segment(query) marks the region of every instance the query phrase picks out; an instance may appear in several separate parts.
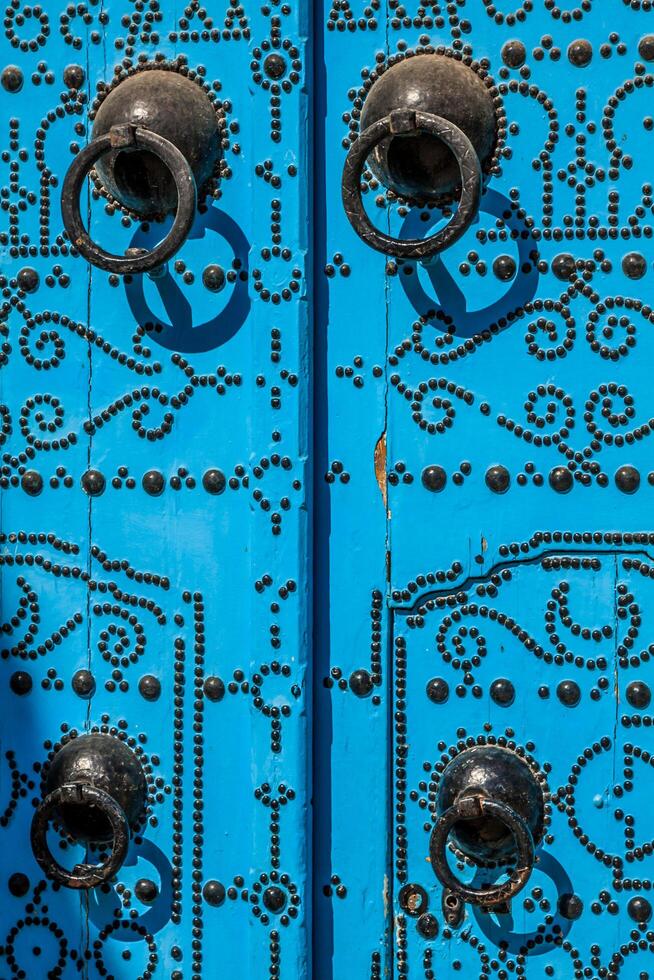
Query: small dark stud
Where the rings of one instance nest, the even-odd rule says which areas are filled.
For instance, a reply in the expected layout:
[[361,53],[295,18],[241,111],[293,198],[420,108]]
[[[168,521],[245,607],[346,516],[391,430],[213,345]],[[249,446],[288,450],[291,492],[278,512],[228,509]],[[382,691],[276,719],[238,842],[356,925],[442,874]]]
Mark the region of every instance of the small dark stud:
[[39,287],[40,279],[38,272],[33,267],[24,267],[17,273],[17,282],[20,289],[28,293],[34,292]]
[[31,691],[33,684],[30,674],[24,671],[15,671],[10,678],[10,687],[13,692],[20,696],[26,695]]
[[226,484],[226,480],[222,471],[218,469],[213,468],[206,471],[202,479],[204,489],[209,493],[215,495],[221,494],[225,490]]
[[508,490],[510,483],[510,475],[508,469],[502,465],[495,465],[488,468],[485,477],[485,482],[489,489],[495,493],[502,494]]
[[636,896],[630,900],[627,906],[627,910],[630,917],[636,922],[641,923],[645,923],[650,920],[652,913],[652,905],[644,896]]
[[419,918],[416,926],[417,930],[422,937],[426,939],[433,939],[438,935],[439,929],[438,919],[432,913],[425,913]]
[[165,484],[164,476],[160,471],[154,470],[150,470],[145,473],[142,479],[142,485],[145,492],[152,496],[158,496],[163,492]]
[[566,680],[559,683],[557,687],[557,696],[562,704],[568,707],[573,707],[579,704],[581,697],[581,693],[579,685],[574,681],[570,680]]
[[37,471],[31,470],[27,470],[23,475],[21,479],[21,485],[23,490],[30,496],[38,496],[41,492],[43,488],[43,478]]
[[225,685],[221,678],[217,676],[210,676],[205,679],[204,686],[204,693],[208,700],[215,702],[221,701],[225,693]]
[[640,473],[636,468],[630,465],[626,465],[619,468],[615,475],[615,482],[618,489],[627,494],[632,494],[636,492],[640,485]]
[[515,688],[512,682],[506,678],[498,678],[492,684],[490,690],[491,697],[495,703],[503,707],[508,707],[515,701]]
[[8,881],[9,893],[15,897],[22,897],[26,895],[29,889],[30,885],[28,877],[24,873],[16,872],[11,875]]
[[446,702],[449,696],[449,685],[443,678],[433,678],[427,684],[426,689],[427,697],[434,703],[440,704]]
[[513,39],[506,42],[502,48],[501,54],[504,64],[510,68],[520,68],[525,63],[527,51],[524,43],[519,40]]
[[650,706],[651,698],[651,691],[649,685],[642,681],[633,681],[627,686],[626,693],[627,700],[632,707],[640,709],[645,709]]
[[85,71],[80,65],[71,64],[64,69],[63,76],[64,82],[69,89],[80,89],[84,83],[85,79]]
[[270,53],[265,59],[263,63],[263,68],[266,75],[270,78],[276,80],[280,79],[285,74],[287,66],[286,61],[283,56],[277,53]]
[[370,695],[373,689],[373,683],[370,675],[368,671],[364,669],[356,669],[351,675],[349,681],[350,688],[357,697],[364,698]]
[[139,681],[138,687],[141,695],[146,701],[153,701],[157,700],[161,692],[161,683],[157,677],[148,674],[143,676]]
[[24,79],[21,69],[13,65],[9,65],[3,70],[0,81],[3,87],[7,92],[15,94],[20,91],[23,85]]
[[549,482],[552,489],[559,493],[567,493],[571,490],[573,483],[573,476],[570,470],[563,466],[553,467],[549,475]]
[[493,263],[493,272],[497,279],[504,282],[511,280],[516,275],[517,265],[513,257],[509,255],[501,255],[496,258]]
[[72,683],[73,691],[79,696],[83,698],[88,698],[95,692],[95,681],[91,672],[86,669],[80,669],[73,674]]
[[101,495],[105,491],[106,481],[104,476],[99,470],[91,469],[84,473],[81,479],[81,484],[83,489],[89,496],[96,497]]
[[159,892],[158,888],[155,882],[150,879],[142,878],[135,883],[134,890],[136,897],[144,904],[149,905],[153,903],[158,896]]
[[262,897],[264,906],[271,912],[275,914],[280,913],[286,905],[286,894],[282,888],[273,885],[264,890]]
[[208,880],[203,887],[203,896],[207,904],[213,907],[217,907],[223,904],[226,894],[225,887],[218,880]]
[[585,67],[591,62],[593,54],[593,48],[589,41],[583,39],[579,39],[572,42],[568,48],[568,58],[571,64],[577,67]]
[[576,276],[576,262],[574,256],[569,253],[561,253],[554,258],[552,262],[552,272],[560,281],[567,281]]
[[421,477],[423,486],[428,490],[434,492],[438,492],[442,491],[446,484],[447,480],[447,476],[444,469],[438,465],[429,465],[423,469]]
[[654,33],[643,37],[640,42],[638,50],[641,58],[647,62],[654,60]]
[[631,252],[624,256],[622,263],[622,268],[625,276],[631,280],[638,280],[644,277],[647,271],[647,262],[644,256],[637,252]]
[[567,893],[560,896],[558,902],[559,913],[565,918],[572,921],[579,919],[583,911],[583,902],[579,895]]
[[217,264],[211,264],[205,267],[202,276],[202,282],[206,289],[212,292],[219,292],[224,288],[226,281],[225,273],[222,267]]

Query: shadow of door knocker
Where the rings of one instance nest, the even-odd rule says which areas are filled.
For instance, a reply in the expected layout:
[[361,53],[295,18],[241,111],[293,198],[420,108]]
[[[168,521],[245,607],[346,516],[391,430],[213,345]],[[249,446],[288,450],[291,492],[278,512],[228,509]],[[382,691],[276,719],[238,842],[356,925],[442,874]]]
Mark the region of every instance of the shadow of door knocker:
[[[561,914],[560,909],[553,910],[553,920],[546,930],[553,937],[552,942],[544,942],[544,932],[536,930],[532,932],[514,932],[514,917],[511,913],[503,914],[489,914],[477,906],[469,906],[480,932],[494,945],[505,947],[508,953],[516,954],[528,947],[530,956],[537,956],[551,952],[555,938],[557,947],[571,930],[575,920]],[[557,890],[557,905],[564,896],[571,896],[574,891],[571,880],[563,867],[551,853],[541,850],[537,854],[537,866],[539,873],[550,879],[555,885]],[[475,874],[475,879],[484,877],[481,869]]]
[[[172,868],[166,855],[152,842],[146,839],[135,849],[131,849],[122,868],[134,867],[139,863],[151,866],[157,871],[159,878],[158,894],[151,907],[132,920],[137,926],[142,926],[151,934],[155,934],[166,925],[170,918],[172,894]],[[89,917],[97,928],[101,929],[114,918],[116,909],[123,904],[113,885],[106,891],[97,888],[89,892]],[[123,930],[120,935],[120,942],[142,942],[142,936],[135,930]]]
[[[434,290],[428,291],[421,281],[417,264],[413,275],[403,275],[400,271],[400,277],[406,296],[418,315],[427,315],[430,311],[444,314],[455,324],[457,337],[468,338],[479,333],[531,300],[536,293],[539,279],[538,271],[531,262],[531,254],[537,245],[530,233],[523,237],[527,229],[511,208],[511,202],[503,195],[489,188],[482,197],[480,210],[496,217],[502,217],[508,230],[517,232],[515,243],[518,251],[517,274],[506,293],[493,303],[486,307],[469,311],[467,307],[466,295],[448,269],[442,257],[438,256],[424,269],[423,276],[427,275]],[[413,209],[406,218],[402,228],[402,237],[408,237],[417,233],[419,228],[426,229],[419,209]],[[437,320],[430,320],[435,329],[446,330],[445,324]],[[438,212],[434,212],[430,227],[440,220]],[[528,263],[530,267],[528,272],[519,271]]]
[[[153,322],[160,329],[148,333],[148,342],[180,353],[205,353],[220,347],[233,337],[246,320],[250,306],[249,285],[247,280],[249,243],[240,226],[225,212],[215,207],[210,207],[205,214],[198,215],[188,236],[188,240],[199,240],[215,233],[225,239],[242,265],[232,289],[231,296],[222,310],[213,317],[197,325],[193,325],[193,308],[175,279],[167,268],[161,276],[151,280],[142,276],[136,276],[124,286],[131,312],[140,326]],[[161,236],[161,227],[157,226],[145,230],[138,228],[131,243],[132,249],[149,249]],[[171,322],[165,323],[151,310],[145,295],[145,281],[151,282],[158,292]]]

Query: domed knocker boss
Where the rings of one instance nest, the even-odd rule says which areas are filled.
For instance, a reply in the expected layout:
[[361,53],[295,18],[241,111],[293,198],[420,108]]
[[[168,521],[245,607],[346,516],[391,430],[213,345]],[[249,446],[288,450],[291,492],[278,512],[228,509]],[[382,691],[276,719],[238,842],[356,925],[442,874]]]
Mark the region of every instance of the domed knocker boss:
[[[494,164],[501,122],[491,84],[473,67],[450,53],[419,53],[397,60],[377,77],[370,88],[363,104],[359,134],[348,152],[342,178],[342,199],[347,216],[358,235],[375,250],[400,258],[426,260],[436,255],[456,242],[471,224],[479,208],[483,179]],[[458,199],[458,208],[446,226],[424,239],[396,239],[376,229],[365,211],[361,191],[361,182],[366,163],[376,178],[399,198],[407,203],[425,205],[447,205]]]
[[[431,835],[429,849],[432,869],[444,888],[443,907],[447,919],[454,925],[461,920],[465,902],[488,910],[502,908],[526,885],[535,864],[535,849],[542,839],[545,822],[545,797],[538,776],[524,759],[512,751],[494,746],[478,746],[459,753],[444,769],[437,800],[438,818]],[[478,887],[460,881],[447,861],[448,842],[452,843],[457,856],[466,858],[479,868],[498,869],[510,866],[507,880]]]
[[[124,742],[110,735],[88,734],[72,739],[56,752],[47,771],[45,782],[45,795],[34,815],[31,828],[31,845],[36,860],[47,877],[63,886],[74,889],[89,889],[108,881],[118,872],[126,857],[131,833],[143,817],[147,801],[147,781],[138,758]],[[102,864],[78,863],[70,870],[63,867],[53,856],[47,841],[48,827],[54,819],[75,842],[105,845],[108,855]]]
[[[119,274],[147,272],[162,266],[177,252],[187,238],[195,218],[197,194],[213,175],[221,150],[220,119],[208,95],[200,85],[174,70],[149,69],[140,71],[119,82],[102,101],[95,117],[92,141],[76,155],[65,177],[62,192],[62,217],[70,241],[90,263],[108,271]],[[124,256],[112,255],[93,242],[82,221],[80,199],[85,180],[93,168],[106,192],[122,206],[143,220],[176,214],[167,236],[151,251],[130,251]]]

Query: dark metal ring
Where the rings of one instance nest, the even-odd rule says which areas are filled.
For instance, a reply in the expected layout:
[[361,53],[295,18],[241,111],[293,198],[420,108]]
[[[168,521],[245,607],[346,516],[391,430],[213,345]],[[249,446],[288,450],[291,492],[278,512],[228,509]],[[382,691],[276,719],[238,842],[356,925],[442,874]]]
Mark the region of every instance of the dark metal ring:
[[[112,878],[119,870],[127,856],[130,834],[128,819],[123,810],[110,794],[90,784],[68,783],[54,790],[40,803],[32,820],[30,836],[32,849],[37,862],[47,877],[65,887],[76,889],[90,889]],[[109,821],[113,836],[111,853],[103,865],[77,864],[71,871],[62,867],[53,856],[47,842],[47,832],[50,821],[63,804],[85,805],[99,809]]]
[[[401,258],[423,260],[438,254],[456,242],[468,228],[479,208],[482,183],[481,165],[474,147],[464,132],[451,122],[439,116],[419,111],[402,109],[396,110],[371,125],[360,134],[349,150],[344,167],[342,179],[342,200],[348,219],[361,239],[378,251]],[[375,228],[365,210],[361,193],[361,180],[366,161],[372,150],[386,137],[414,134],[422,132],[439,138],[456,156],[462,180],[462,192],[457,212],[445,227],[426,239],[396,239]]]
[[[471,795],[460,800],[442,814],[432,832],[429,849],[432,869],[443,886],[464,901],[490,909],[509,901],[526,885],[534,866],[535,852],[532,835],[524,819],[510,807],[499,801]],[[517,853],[516,865],[508,880],[489,888],[476,889],[460,881],[451,870],[446,857],[447,842],[453,826],[460,821],[477,820],[481,818],[490,818],[500,821],[511,831],[515,840]]]
[[[115,126],[105,135],[91,141],[74,159],[64,179],[61,207],[64,225],[73,246],[93,265],[117,274],[142,273],[163,265],[178,251],[188,236],[195,218],[196,202],[196,184],[190,165],[178,148],[167,139],[149,130],[128,125]],[[106,251],[93,242],[83,223],[80,208],[80,198],[84,181],[97,160],[106,153],[121,149],[132,150],[147,150],[155,154],[169,170],[175,182],[178,198],[175,219],[167,236],[151,251],[136,255],[118,256]]]

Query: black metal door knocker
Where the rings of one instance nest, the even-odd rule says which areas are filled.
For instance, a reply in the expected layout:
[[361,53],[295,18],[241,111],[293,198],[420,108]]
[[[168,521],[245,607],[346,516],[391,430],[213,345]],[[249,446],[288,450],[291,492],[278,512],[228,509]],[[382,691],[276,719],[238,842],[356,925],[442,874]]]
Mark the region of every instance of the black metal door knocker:
[[[466,231],[479,209],[484,177],[492,171],[503,130],[503,120],[490,81],[472,65],[457,58],[452,52],[414,54],[394,61],[374,81],[364,101],[359,134],[350,147],[344,166],[342,181],[342,199],[347,216],[358,235],[374,249],[397,258],[427,260],[454,244]],[[399,240],[377,229],[367,215],[362,198],[362,179],[366,164],[377,179],[398,198],[406,202],[424,205],[447,205],[458,199],[458,208],[446,226],[427,238]]]
[[[494,746],[478,746],[459,753],[445,768],[437,799],[438,818],[431,834],[429,850],[432,869],[444,888],[443,905],[446,917],[456,920],[466,902],[488,910],[506,905],[527,883],[535,864],[535,850],[544,833],[545,801],[542,787],[536,774],[525,760],[512,751]],[[451,840],[456,852],[480,868],[492,869],[510,865],[508,877],[500,883],[477,887],[463,883],[450,867],[447,858],[448,844]]]
[[[63,886],[74,889],[89,889],[109,880],[115,875],[125,861],[132,831],[139,823],[144,813],[147,800],[147,781],[139,760],[134,753],[123,741],[106,734],[87,734],[72,739],[56,752],[47,772],[44,797],[34,815],[31,827],[31,845],[35,858],[47,877]],[[109,853],[101,864],[78,863],[70,870],[62,866],[52,853],[47,840],[48,827],[55,820],[75,842],[105,845]]]
[[[189,78],[173,70],[158,68],[138,72],[119,82],[103,100],[95,116],[92,140],[74,159],[65,177],[62,192],[62,214],[64,225],[72,244],[93,265],[117,274],[148,272],[164,265],[179,249],[187,238],[195,218],[198,193],[212,177],[221,151],[221,119],[204,89]],[[86,178],[94,170],[104,191],[122,207],[143,220],[175,214],[173,224],[165,238],[151,251],[133,250],[122,256],[112,254],[93,241],[82,219],[80,198]]]

